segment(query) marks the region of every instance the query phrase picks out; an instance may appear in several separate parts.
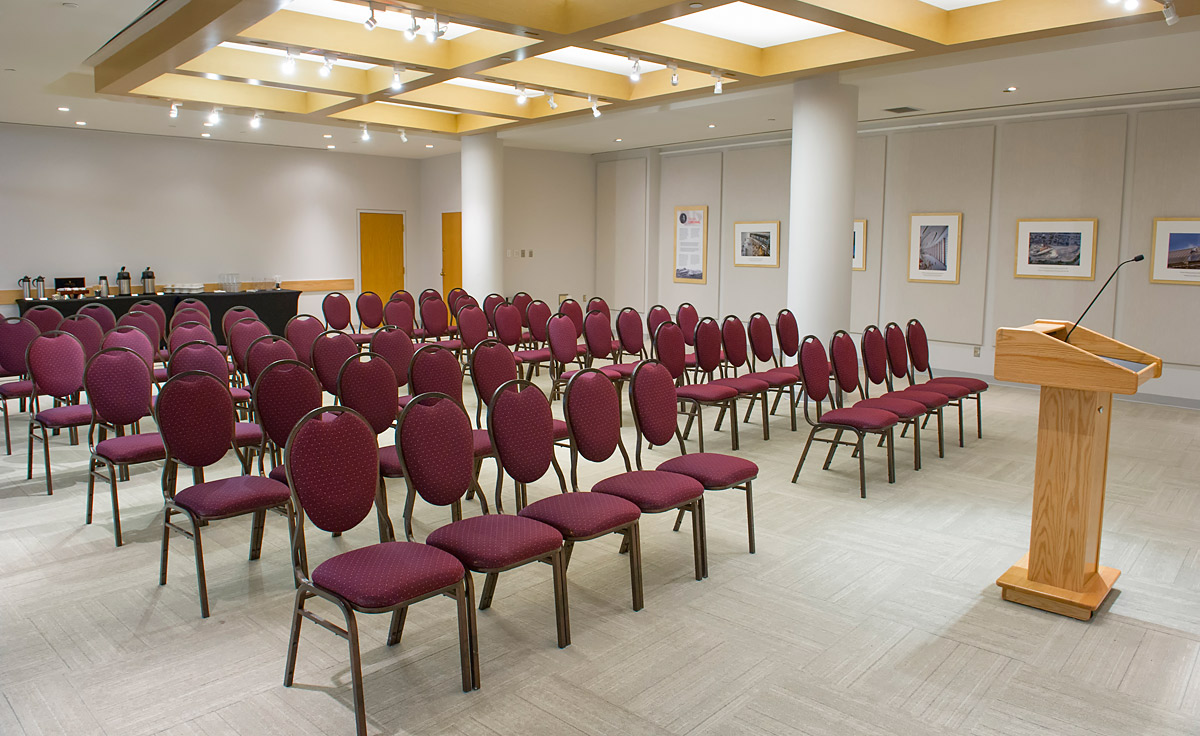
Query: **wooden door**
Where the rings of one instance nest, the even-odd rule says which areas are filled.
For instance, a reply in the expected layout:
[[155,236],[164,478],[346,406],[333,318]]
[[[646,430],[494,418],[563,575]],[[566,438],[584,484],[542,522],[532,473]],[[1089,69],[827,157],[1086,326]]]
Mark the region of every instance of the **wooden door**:
[[386,302],[395,290],[404,288],[404,214],[359,212],[360,260],[360,282],[362,291],[374,291]]
[[448,212],[442,214],[442,294],[444,298],[451,289],[462,287],[462,212]]

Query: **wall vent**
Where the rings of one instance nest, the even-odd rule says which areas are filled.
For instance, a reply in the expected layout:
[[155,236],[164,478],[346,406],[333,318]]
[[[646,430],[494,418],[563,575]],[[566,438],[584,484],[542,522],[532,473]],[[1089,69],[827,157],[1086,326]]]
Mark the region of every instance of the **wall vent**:
[[898,107],[885,109],[885,111],[890,113],[897,114],[904,114],[922,111],[920,109],[908,106],[902,106]]

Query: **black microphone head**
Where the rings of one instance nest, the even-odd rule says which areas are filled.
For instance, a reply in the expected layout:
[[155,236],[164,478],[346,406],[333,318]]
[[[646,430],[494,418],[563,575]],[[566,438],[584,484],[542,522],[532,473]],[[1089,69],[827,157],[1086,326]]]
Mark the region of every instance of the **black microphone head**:
[[1143,254],[1139,254],[1132,258],[1132,261],[1137,262],[1144,260],[1144,256]]

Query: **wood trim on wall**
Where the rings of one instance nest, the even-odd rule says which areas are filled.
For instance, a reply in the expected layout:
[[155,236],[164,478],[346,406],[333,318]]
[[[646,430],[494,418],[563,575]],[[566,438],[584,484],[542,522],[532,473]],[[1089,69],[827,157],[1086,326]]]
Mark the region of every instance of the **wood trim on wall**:
[[[281,283],[282,288],[310,292],[349,291],[355,290],[357,284],[353,278],[346,278],[342,279],[308,280],[285,281]],[[21,297],[22,291],[17,289],[0,290],[0,305],[12,305]],[[217,283],[207,283],[203,285],[206,292],[213,292],[219,289],[221,285]],[[142,293],[140,286],[134,285],[131,292],[135,295]],[[55,294],[54,289],[47,289],[46,292],[49,297]],[[87,287],[95,289],[95,285]]]

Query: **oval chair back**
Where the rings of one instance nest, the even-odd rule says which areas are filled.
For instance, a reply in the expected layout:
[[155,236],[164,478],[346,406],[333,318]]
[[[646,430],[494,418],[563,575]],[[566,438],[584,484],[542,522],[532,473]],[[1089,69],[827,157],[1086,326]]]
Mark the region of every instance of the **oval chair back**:
[[41,333],[57,330],[63,319],[63,316],[59,310],[53,306],[41,304],[43,305],[36,305],[25,312],[22,317],[36,325]]
[[295,360],[297,355],[293,347],[285,338],[275,335],[266,335],[257,338],[249,345],[246,351],[246,373],[249,384],[251,388],[266,367],[279,360]]
[[127,348],[116,347],[101,350],[88,361],[85,369],[84,384],[93,413],[93,424],[103,423],[112,427],[121,427],[133,424],[151,414],[153,379],[151,370],[137,353]]
[[27,350],[27,361],[32,382],[35,403],[39,392],[61,400],[72,400],[82,390],[86,357],[83,345],[74,335],[56,330],[39,334],[30,343]]
[[620,448],[624,452],[620,434],[619,397],[611,380],[597,369],[584,369],[572,376],[565,390],[563,407],[570,434],[573,456],[578,453],[591,462],[604,462]]
[[148,367],[152,366],[157,356],[157,352],[148,335],[138,327],[130,325],[118,326],[106,334],[100,348],[103,350],[112,347],[125,347],[131,349],[141,357]]
[[300,314],[291,318],[285,326],[284,336],[293,346],[297,353],[299,360],[312,368],[312,346],[317,337],[324,332],[324,328],[320,320],[313,315],[305,314]]
[[548,340],[547,324],[553,313],[546,302],[539,300],[534,300],[526,310],[526,319],[531,337],[537,344],[545,344]]
[[819,415],[821,402],[825,401],[830,395],[830,365],[826,351],[820,340],[816,336],[808,335],[802,342],[800,348],[800,364],[801,375],[805,388],[805,413],[807,417],[807,400],[811,399],[817,403],[817,410]]
[[211,323],[211,311],[207,304],[200,300],[195,298],[189,297],[180,301],[176,307],[176,311],[181,308],[188,309],[194,309],[202,312],[208,318],[208,322]]
[[776,333],[779,343],[781,355],[794,358],[798,356],[800,338],[797,321],[793,313],[786,308],[780,310],[777,316],[776,327]]
[[116,326],[116,318],[112,311],[107,305],[101,303],[93,302],[83,305],[80,309],[78,314],[89,316],[96,320],[101,327],[103,332],[107,332]]
[[141,330],[150,340],[155,350],[162,344],[164,336],[159,329],[159,324],[152,314],[138,310],[131,310],[117,319],[117,326],[134,326]]
[[517,307],[506,302],[496,305],[493,311],[494,328],[497,339],[511,349],[519,345],[522,338],[523,328],[520,313]]
[[677,427],[677,402],[674,378],[668,368],[658,361],[649,360],[640,362],[631,375],[629,387],[630,404],[638,439],[635,454],[637,468],[642,470],[641,455],[643,437],[651,446],[667,446],[674,440],[678,441],[681,454],[687,453]]
[[322,302],[322,312],[325,320],[327,330],[344,331],[350,326],[351,316],[351,307],[349,299],[340,292],[331,292],[325,296]]
[[747,340],[745,327],[739,318],[733,315],[729,315],[724,320],[721,327],[723,345],[726,359],[736,370],[748,364],[748,358]]
[[887,361],[887,347],[883,334],[876,325],[869,325],[864,330],[860,339],[860,344],[865,372],[869,385],[884,385],[889,392],[892,387]]
[[441,296],[438,290],[431,288],[427,288],[420,293],[418,300],[419,304],[423,303],[426,300],[432,298],[441,299]]
[[392,326],[386,326],[373,333],[369,347],[370,351],[384,357],[391,366],[397,379],[398,387],[402,387],[408,384],[408,371],[415,348],[411,339],[404,331]]
[[[401,412],[395,432],[395,444],[409,491],[405,506],[405,530],[411,538],[411,515],[416,494],[432,505],[445,506],[457,504],[474,485],[474,439],[470,421],[461,405],[451,397],[440,393],[433,392],[418,394]],[[480,493],[480,504],[486,503]]]
[[[221,317],[220,322],[222,333],[227,343],[229,332],[233,324],[243,319],[249,318],[260,319],[253,309],[243,306],[234,306],[227,310]],[[305,317],[309,315],[297,315],[294,319],[298,317]],[[323,325],[318,332],[324,330]]]
[[835,394],[834,406],[841,407],[843,403],[842,394],[848,393],[861,395],[861,387],[859,375],[859,367],[858,352],[852,337],[845,330],[839,330],[832,336],[829,349],[832,366],[832,370],[838,390]]
[[567,298],[560,303],[558,313],[567,316],[571,321],[575,328],[577,338],[583,335],[584,312],[577,301],[571,298]]
[[340,370],[337,382],[337,395],[339,404],[353,409],[364,417],[377,436],[395,423],[397,415],[396,397],[398,392],[398,384],[392,367],[384,357],[375,353],[365,352],[348,357]]
[[262,322],[255,318],[245,318],[233,324],[227,337],[228,341],[229,354],[236,369],[244,373],[246,372],[246,355],[250,344],[260,337],[271,334],[269,328]]
[[575,329],[574,323],[568,315],[556,314],[549,319],[547,325],[548,346],[554,363],[561,367],[577,359],[579,355],[578,348],[578,334]]
[[406,300],[398,299],[388,302],[384,307],[384,320],[387,325],[398,328],[411,337],[414,331],[414,319],[413,308]]
[[604,298],[596,296],[588,300],[586,312],[599,311],[611,322],[611,309]]
[[22,376],[28,374],[28,367],[26,357],[29,345],[40,332],[38,326],[31,321],[23,318],[5,318],[0,323],[0,368],[6,373],[17,376]]
[[905,334],[909,355],[914,372],[919,373],[930,373],[929,351],[927,335],[925,330],[920,321],[914,318],[908,321]]
[[[376,503],[379,484],[378,443],[368,423],[358,412],[346,407],[317,407],[301,416],[289,432],[286,442],[285,465],[289,484],[296,502],[297,524],[295,549],[303,550],[303,524],[306,516],[318,529],[336,534],[351,530],[364,520]],[[386,515],[386,508],[381,505],[378,513]]]
[[457,320],[459,327],[459,337],[465,349],[472,350],[483,341],[488,338],[488,323],[483,311],[477,306],[468,304],[461,306],[457,314]]
[[409,369],[410,393],[414,396],[425,393],[438,393],[451,397],[461,405],[463,401],[462,389],[463,375],[459,361],[453,353],[445,348],[437,345],[425,345],[414,353]]
[[628,355],[641,357],[645,357],[645,345],[643,331],[643,322],[640,314],[631,307],[625,307],[619,313],[616,321],[618,338],[623,352]]
[[584,321],[584,339],[589,353],[593,359],[608,359],[611,354],[611,348],[613,339],[610,320],[602,311],[596,310],[588,312]]
[[534,301],[531,295],[526,292],[522,291],[516,294],[512,297],[511,302],[518,309],[522,319],[522,327],[528,330],[529,326],[527,311],[530,304]]
[[228,387],[210,373],[201,371],[186,371],[171,378],[161,387],[155,406],[155,416],[167,453],[167,468],[174,461],[193,468],[203,468],[220,461],[233,446],[235,433],[236,414]]
[[208,326],[198,322],[189,322],[176,325],[172,330],[168,338],[167,344],[169,353],[174,353],[179,346],[195,341],[202,341],[216,346],[216,338]]
[[230,381],[229,364],[225,356],[216,346],[209,342],[197,340],[179,345],[171,354],[167,367],[169,378],[188,372],[205,372],[220,380],[222,384],[228,386]]
[[322,387],[314,372],[305,364],[297,360],[280,360],[266,367],[259,375],[253,389],[254,414],[267,437],[278,448],[283,448],[287,443],[289,435],[304,416],[322,405]]
[[383,322],[383,303],[379,295],[371,291],[364,291],[358,296],[355,302],[355,308],[359,318],[359,331],[361,332],[365,329],[377,329]]
[[[500,466],[518,483],[525,484],[536,482],[546,474],[554,459],[553,415],[550,403],[540,388],[527,380],[513,379],[500,385],[488,405],[488,432]],[[497,508],[501,501],[497,498]]]
[[887,362],[893,376],[897,378],[905,378],[910,386],[913,382],[910,370],[907,343],[904,333],[897,323],[891,322],[884,327],[884,334],[887,351]]
[[669,372],[674,380],[678,380],[684,373],[686,369],[686,345],[683,332],[676,323],[668,321],[660,325],[654,336],[654,356]]
[[358,352],[358,347],[348,335],[336,330],[328,330],[317,337],[312,346],[312,358],[315,371],[325,391],[333,395],[337,395],[337,377],[344,362]]
[[471,353],[469,359],[472,381],[477,398],[476,425],[482,427],[482,409],[489,405],[497,389],[502,385],[519,377],[519,370],[514,356],[507,346],[493,339],[482,341]]
[[713,318],[707,317],[700,320],[696,328],[694,341],[697,366],[698,370],[706,375],[713,376],[720,366],[722,355],[722,336],[721,329]]
[[700,318],[697,310],[692,304],[685,302],[678,307],[676,315],[676,322],[679,326],[684,336],[686,345],[690,346],[694,346],[694,336],[695,330]]
[[[136,301],[128,311],[142,311],[151,314],[155,319],[158,324],[158,334],[165,339],[168,329],[168,317],[163,306],[155,301],[147,299]],[[153,338],[153,334],[149,335]]]
[[649,334],[654,335],[659,325],[671,319],[669,311],[663,305],[654,305],[649,311],[646,318],[646,323]]
[[58,329],[76,337],[84,347],[85,355],[88,359],[97,354],[101,348],[104,332],[99,322],[87,315],[75,314],[63,320]]
[[445,336],[448,332],[449,325],[448,320],[448,309],[445,303],[437,296],[422,299],[420,306],[421,321],[428,337],[437,339]]
[[211,316],[207,313],[196,309],[188,308],[179,308],[174,311],[171,317],[168,327],[168,334],[177,326],[185,323],[196,322],[205,325],[211,329]]
[[495,316],[494,314],[496,307],[506,302],[505,298],[501,295],[497,293],[491,293],[484,298],[483,305],[484,312],[489,324],[494,331],[495,327]]
[[748,333],[750,348],[750,353],[752,357],[751,370],[755,370],[754,361],[765,364],[768,368],[774,365],[775,358],[773,332],[768,318],[761,312],[752,313],[749,323]]

